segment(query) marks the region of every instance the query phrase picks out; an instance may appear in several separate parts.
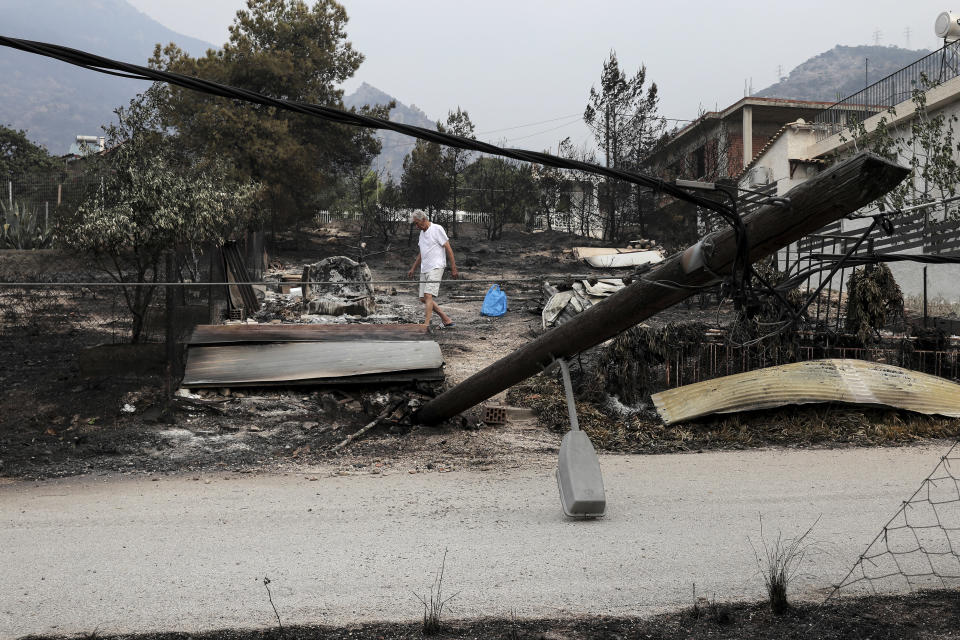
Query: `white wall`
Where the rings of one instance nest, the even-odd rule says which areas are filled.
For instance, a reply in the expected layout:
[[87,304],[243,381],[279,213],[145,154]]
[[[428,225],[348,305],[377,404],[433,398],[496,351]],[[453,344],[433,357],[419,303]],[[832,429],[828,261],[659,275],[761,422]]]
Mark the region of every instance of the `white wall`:
[[[799,165],[790,177],[790,160],[806,160],[821,157],[833,158],[858,151],[852,140],[841,140],[840,133],[819,142],[815,141],[813,127],[808,126],[789,126],[764,152],[756,161],[756,165],[769,167],[777,184],[777,194],[782,196],[795,186],[816,173],[806,171]],[[927,92],[928,112],[932,115],[943,114],[954,129],[954,145],[960,140],[960,123],[950,123],[951,116],[960,117],[960,78],[955,78]],[[927,287],[929,300],[941,298],[951,302],[960,302],[960,265],[927,265]],[[882,118],[886,118],[888,128],[894,137],[905,140],[911,137],[910,129],[916,111],[911,100],[895,106],[895,115],[884,113],[872,117],[863,123],[867,131],[874,130]],[[905,296],[921,296],[923,292],[923,264],[909,262],[888,263]],[[844,220],[840,222],[843,231],[865,228],[871,220]],[[909,253],[922,253],[924,248],[899,249],[894,246],[882,248],[886,252]],[[943,218],[943,206],[930,210],[931,219]],[[912,152],[907,151],[899,161],[907,165]],[[842,277],[838,275],[831,284],[835,292]],[[796,244],[790,247],[791,259],[795,260]],[[785,252],[781,251],[778,255],[782,265]],[[843,275],[845,288],[849,269]],[[960,161],[960,154],[954,149],[954,155]],[[850,131],[845,131],[845,137],[850,138]],[[897,217],[892,217],[893,223],[897,225]],[[815,277],[813,287],[819,284]],[[743,180],[741,186],[747,186]]]

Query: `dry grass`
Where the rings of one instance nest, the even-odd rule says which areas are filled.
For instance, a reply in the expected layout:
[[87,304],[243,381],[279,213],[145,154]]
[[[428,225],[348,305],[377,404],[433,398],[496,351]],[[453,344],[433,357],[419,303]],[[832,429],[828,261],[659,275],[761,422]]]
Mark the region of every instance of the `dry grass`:
[[773,614],[779,616],[783,615],[791,609],[788,599],[788,589],[803,561],[807,548],[805,541],[817,523],[817,521],[801,535],[791,540],[784,540],[780,531],[772,542],[768,542],[763,532],[763,520],[760,516],[760,538],[763,550],[762,555],[751,541],[758,568],[763,578]]
[[443,583],[447,551],[445,549],[442,562],[427,595],[414,594],[423,607],[422,632],[424,636],[434,635],[443,631],[442,612],[448,602],[458,595],[457,593],[445,598],[443,594]]
[[[735,414],[720,414],[666,427],[654,412],[646,411],[627,417],[609,414],[591,402],[578,401],[577,408],[581,427],[598,449],[623,452],[658,453],[710,449],[739,449],[769,446],[835,446],[839,445],[874,446],[905,444],[927,439],[960,438],[960,420],[919,414],[895,409],[858,407],[853,405],[823,404],[794,406]],[[541,424],[552,430],[565,432],[569,427],[562,387],[552,378],[539,375],[511,388],[507,400],[512,404],[531,407],[536,413]]]

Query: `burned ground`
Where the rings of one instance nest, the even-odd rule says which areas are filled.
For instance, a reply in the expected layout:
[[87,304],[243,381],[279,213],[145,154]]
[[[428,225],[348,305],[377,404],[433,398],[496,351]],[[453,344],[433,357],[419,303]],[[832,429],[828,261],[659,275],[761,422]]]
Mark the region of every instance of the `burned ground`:
[[[425,637],[421,623],[368,624],[342,627],[325,626],[270,628],[259,630],[225,630],[194,634],[162,633],[118,636],[96,635],[101,640],[183,640],[271,640],[276,638],[304,640],[411,640],[431,637],[443,640],[486,638],[493,640],[608,640],[632,638],[648,638],[654,640],[678,640],[725,639],[756,640],[773,638],[815,640],[865,639],[883,640],[908,639],[940,640],[960,637],[955,625],[960,609],[960,593],[953,591],[934,591],[901,596],[863,596],[831,601],[823,605],[805,604],[792,609],[786,615],[774,616],[766,603],[730,604],[705,601],[681,611],[648,617],[576,617],[560,619],[528,619],[494,618],[466,621],[445,621],[435,634]],[[31,636],[35,640],[48,636]]]
[[[161,367],[148,361],[162,346],[140,352],[146,361],[119,366],[108,352],[90,365],[91,346],[124,342],[128,325],[118,290],[95,287],[0,289],[0,356],[5,365],[0,375],[0,476],[43,477],[95,472],[190,472],[205,469],[280,470],[336,461],[346,469],[376,471],[386,465],[426,470],[522,464],[527,452],[554,452],[567,422],[558,381],[541,375],[517,386],[497,400],[533,408],[541,423],[525,418],[504,426],[483,426],[478,409],[438,428],[411,425],[407,416],[434,391],[399,387],[321,389],[304,387],[207,390],[166,403]],[[571,255],[570,247],[597,242],[563,234],[510,231],[498,242],[464,238],[452,240],[464,280],[444,284],[440,302],[458,323],[454,330],[434,329],[431,337],[441,345],[448,384],[458,383],[541,333],[542,278],[558,280],[591,272]],[[831,407],[805,407],[703,420],[666,428],[651,410],[628,411],[614,402],[581,403],[581,421],[599,448],[623,452],[652,453],[763,446],[842,446],[910,443],[922,438],[950,438],[960,435],[960,421],[920,417],[903,412]],[[405,277],[417,249],[402,239],[387,251],[366,257],[376,280],[404,281],[376,286],[379,322],[419,322],[423,315],[414,284]],[[91,263],[53,252],[0,252],[0,278],[9,282],[108,281]],[[273,261],[289,271],[331,255],[353,255],[356,239],[344,231],[324,230],[302,235],[300,248],[290,248]],[[648,321],[652,326],[691,319],[714,323],[731,315],[728,307],[678,305]],[[478,313],[485,290],[498,281],[507,293],[511,311],[501,318],[485,318]],[[380,413],[388,402],[402,399],[405,406],[364,437],[333,454],[331,449]],[[265,312],[264,322],[292,314]],[[162,322],[153,321],[153,337],[161,335]]]
[[[178,398],[169,408],[164,399],[164,381],[157,367],[113,364],[108,353],[95,362],[90,376],[90,347],[124,342],[128,325],[118,290],[95,287],[38,289],[3,288],[0,346],[4,367],[0,378],[5,390],[0,403],[0,476],[27,477],[67,475],[95,471],[189,471],[205,468],[276,469],[328,458],[327,450],[379,413],[386,398],[402,392],[407,401],[428,398],[414,389],[368,388],[319,389],[300,387],[201,391],[198,398]],[[536,250],[530,250],[529,234],[517,233],[498,243],[454,241],[465,282],[446,285],[441,303],[459,321],[456,330],[436,330],[433,337],[442,346],[447,379],[456,383],[529,339],[539,326],[539,273],[578,273],[583,271],[564,250],[571,241],[561,234],[539,235]],[[410,426],[393,419],[343,452],[344,464],[365,467],[400,455],[412,459],[412,468],[489,464],[492,444],[479,444],[491,435],[462,428],[477,426],[477,414],[438,429]],[[95,265],[54,252],[0,252],[0,278],[9,282],[108,282]],[[377,286],[381,322],[419,322],[423,309],[416,299],[416,284]],[[311,235],[309,246],[290,252],[274,263],[290,268],[331,255],[351,254],[352,236],[327,232]],[[403,281],[416,249],[405,246],[367,259],[377,280]],[[478,313],[483,294],[490,282],[519,277],[535,280],[502,285],[511,297],[511,312],[503,318],[484,318]],[[544,432],[533,449],[556,447],[554,435]],[[526,429],[520,439],[529,439],[533,431]],[[505,439],[516,441],[516,434],[504,434]],[[528,445],[518,447],[519,458]]]

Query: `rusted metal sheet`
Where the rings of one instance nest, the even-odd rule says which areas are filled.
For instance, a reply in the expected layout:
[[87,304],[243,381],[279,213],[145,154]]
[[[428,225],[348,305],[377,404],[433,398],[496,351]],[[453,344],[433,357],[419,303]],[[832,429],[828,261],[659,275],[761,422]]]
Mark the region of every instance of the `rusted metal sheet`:
[[668,425],[715,413],[730,413],[798,404],[838,402],[855,404],[888,406],[930,415],[960,417],[960,385],[938,377],[889,365],[851,359],[824,359],[781,365],[709,380],[653,394],[652,399],[661,418]]
[[185,373],[181,386],[186,387],[221,386],[255,386],[277,384],[301,384],[348,380],[363,376],[384,376],[388,374],[391,378],[408,380],[435,379],[443,363],[439,345],[432,341],[346,341],[342,342],[305,342],[219,346],[194,346],[189,349]]
[[284,342],[379,341],[421,341],[427,338],[427,328],[421,324],[332,324],[328,325],[308,324],[262,324],[237,324],[233,325],[198,325],[194,330],[189,341],[190,345],[246,343]]

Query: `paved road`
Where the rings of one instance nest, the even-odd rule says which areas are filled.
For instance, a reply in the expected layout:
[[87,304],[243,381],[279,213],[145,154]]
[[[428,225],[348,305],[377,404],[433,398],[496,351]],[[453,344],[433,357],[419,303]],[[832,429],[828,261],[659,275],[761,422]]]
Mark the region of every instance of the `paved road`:
[[764,451],[657,456],[604,456],[602,460],[608,492],[608,517],[598,521],[568,521],[561,516],[550,460],[542,457],[519,470],[335,477],[328,468],[289,476],[207,475],[197,481],[188,477],[132,478],[86,477],[58,481],[0,484],[0,639],[28,634],[160,630],[187,632],[234,626],[270,626],[273,616],[261,578],[269,575],[275,603],[285,624],[414,619],[420,614],[411,591],[424,592],[448,548],[444,593],[460,592],[450,604],[451,616],[499,615],[547,616],[571,613],[649,613],[665,607],[689,607],[693,582],[699,593],[722,600],[760,597],[762,587],[748,537],[758,542],[758,514],[763,514],[765,531],[796,535],[820,516],[800,578],[799,589],[812,598],[842,576],[886,520],[935,465],[942,447],[827,451]]

